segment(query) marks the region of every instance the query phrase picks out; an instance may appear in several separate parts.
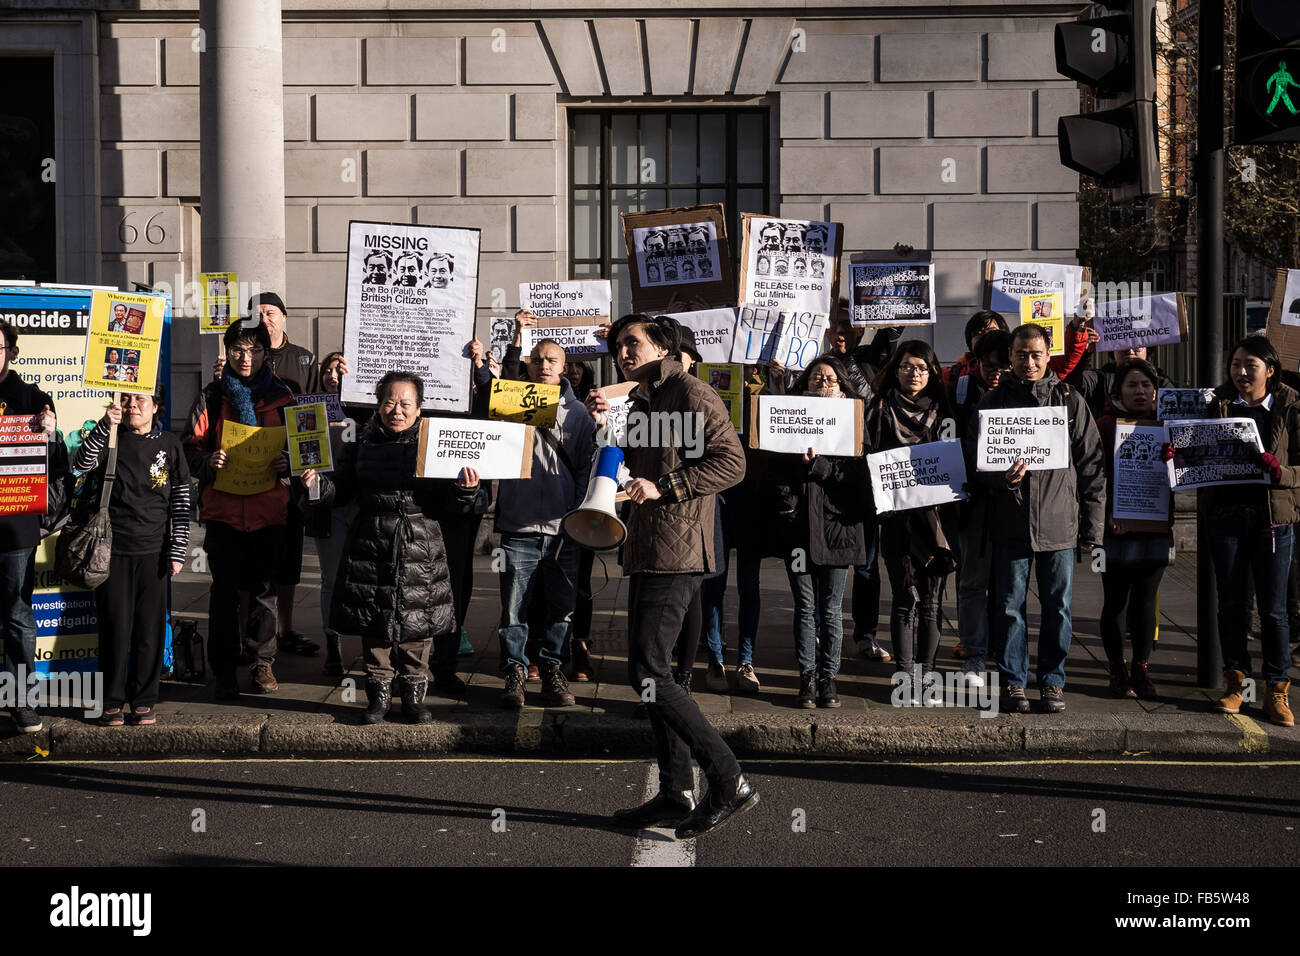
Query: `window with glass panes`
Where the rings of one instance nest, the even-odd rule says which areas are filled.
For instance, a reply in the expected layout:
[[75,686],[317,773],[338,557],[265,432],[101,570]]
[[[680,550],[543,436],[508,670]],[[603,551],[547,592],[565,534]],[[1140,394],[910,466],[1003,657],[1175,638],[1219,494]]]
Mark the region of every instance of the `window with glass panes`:
[[631,311],[627,257],[619,213],[720,202],[724,204],[735,275],[739,252],[740,212],[768,213],[769,175],[767,110],[712,109],[664,111],[571,110],[569,114],[570,172],[570,266],[572,278],[609,278],[612,283],[614,317]]

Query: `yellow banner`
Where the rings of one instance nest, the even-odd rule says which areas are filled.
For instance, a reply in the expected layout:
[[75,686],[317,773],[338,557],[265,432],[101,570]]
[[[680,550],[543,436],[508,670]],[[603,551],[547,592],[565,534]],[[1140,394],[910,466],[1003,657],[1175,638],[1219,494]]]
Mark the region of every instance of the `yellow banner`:
[[217,490],[237,495],[252,495],[271,490],[279,479],[271,465],[275,458],[285,450],[286,430],[284,426],[266,427],[247,426],[226,420],[223,424],[221,448],[229,455],[224,468],[217,471],[214,486]]
[[743,430],[743,403],[742,398],[744,387],[742,366],[738,364],[719,364],[701,363],[698,367],[699,378],[715,390],[727,408],[734,428],[739,432]]
[[557,420],[557,412],[562,390],[561,386],[540,384],[496,378],[492,382],[489,405],[489,418],[526,424],[538,427],[553,427]]
[[333,471],[328,425],[328,412],[324,402],[291,406],[285,409],[286,415],[290,468],[291,474],[299,476],[304,470]]
[[165,301],[163,296],[97,290],[92,293],[91,315],[84,371],[84,383],[86,387],[153,395],[160,360]]
[[224,333],[232,321],[239,317],[238,288],[237,274],[233,272],[215,272],[213,273],[201,273],[199,277],[201,293],[200,333]]
[[1032,323],[1042,326],[1049,334],[1049,354],[1055,356],[1064,354],[1065,350],[1064,338],[1065,332],[1063,293],[1059,291],[1022,296],[1019,301],[1021,324]]

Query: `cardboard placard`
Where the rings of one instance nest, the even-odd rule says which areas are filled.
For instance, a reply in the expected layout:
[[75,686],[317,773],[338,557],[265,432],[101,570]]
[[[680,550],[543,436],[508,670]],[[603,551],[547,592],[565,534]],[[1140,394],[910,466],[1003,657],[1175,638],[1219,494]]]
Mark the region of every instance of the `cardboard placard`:
[[672,314],[674,318],[684,327],[692,331],[694,342],[703,362],[716,364],[730,362],[738,315],[738,310],[734,308],[724,308]]
[[929,251],[911,252],[906,259],[885,258],[873,253],[858,253],[850,256],[850,321],[854,327],[889,327],[936,324],[934,265],[929,259]]
[[979,409],[978,426],[977,471],[1008,471],[1019,461],[1024,461],[1028,471],[1053,470],[1069,467],[1070,457],[1067,408],[1062,406]]
[[603,386],[601,390],[609,404],[605,425],[597,427],[596,438],[598,444],[622,446],[626,442],[627,428],[627,417],[631,410],[631,395],[638,385],[635,381],[630,381],[608,386]]
[[946,504],[967,499],[968,494],[963,488],[967,480],[964,457],[960,440],[949,439],[940,441],[907,446],[869,454],[866,459],[871,481],[877,514]]
[[166,297],[162,295],[97,290],[92,293],[90,324],[86,341],[83,381],[85,387],[150,395],[154,393],[161,355]]
[[1290,270],[1278,268],[1275,273],[1271,304],[1266,323],[1266,335],[1278,352],[1284,368],[1293,371],[1300,370],[1300,324],[1295,324],[1300,318],[1300,314],[1289,311],[1296,301],[1287,299],[1287,289],[1293,287]]
[[667,307],[675,300],[682,302],[698,297],[709,307],[727,307],[736,305],[724,210],[720,203],[620,214],[627,254],[633,311],[654,312]]
[[864,402],[856,399],[797,396],[756,395],[750,397],[750,424],[748,443],[751,448],[789,454],[804,454],[811,447],[816,454],[843,456],[861,456],[863,449]]
[[47,511],[48,442],[45,433],[32,427],[33,415],[0,415],[0,516],[27,514],[43,514]]
[[420,430],[417,463],[417,477],[456,479],[463,467],[475,468],[481,481],[531,477],[534,435],[532,426],[509,422],[490,422],[468,419],[450,419],[425,417],[420,420]]
[[727,409],[734,429],[738,432],[743,431],[743,397],[744,393],[743,366],[731,363],[700,363],[697,368],[700,380],[706,382],[720,397]]
[[1096,344],[1096,351],[1120,351],[1135,347],[1150,347],[1184,342],[1187,337],[1187,320],[1185,299],[1179,292],[1113,301],[1097,301],[1092,325],[1101,337]]
[[222,425],[221,449],[228,455],[225,467],[216,471],[214,486],[217,490],[243,496],[258,494],[273,489],[280,478],[272,467],[273,460],[285,451],[286,429],[284,425],[271,427],[249,426],[226,420]]
[[1090,283],[1092,274],[1090,267],[1057,263],[1014,262],[985,260],[983,308],[999,312],[1013,320],[1020,317],[1020,300],[1023,296],[1059,291],[1063,294],[1064,313],[1067,319],[1077,314],[1084,284]]
[[329,415],[325,402],[315,403],[297,403],[293,406],[285,409],[288,449],[291,475],[297,476],[307,469],[323,472],[333,471],[332,452],[329,435]]
[[1170,484],[1174,491],[1234,484],[1268,484],[1270,479],[1260,468],[1259,457],[1263,448],[1255,421],[1249,418],[1214,418],[1195,420],[1172,420],[1165,423],[1169,443],[1174,447],[1174,458],[1166,464]]
[[489,402],[489,419],[527,424],[537,427],[553,427],[556,423],[562,391],[561,386],[494,378],[491,383]]
[[224,333],[232,321],[240,317],[237,274],[233,272],[200,273],[199,279],[201,294],[200,325],[199,334],[215,334]]
[[1171,498],[1167,469],[1162,454],[1168,431],[1162,425],[1130,419],[1117,419],[1112,464],[1112,493],[1109,497],[1108,506],[1112,517],[1125,523],[1134,531],[1168,532]]
[[479,229],[360,221],[350,221],[343,340],[351,373],[343,379],[342,402],[376,405],[375,386],[387,372],[398,369],[418,374],[425,384],[422,408],[462,413],[470,410],[471,366],[465,350],[474,336],[477,297],[480,236]]
[[843,225],[835,222],[783,219],[760,214],[742,213],[739,303],[771,307],[794,312],[809,312],[830,315],[835,311],[838,297],[840,262],[843,250]]

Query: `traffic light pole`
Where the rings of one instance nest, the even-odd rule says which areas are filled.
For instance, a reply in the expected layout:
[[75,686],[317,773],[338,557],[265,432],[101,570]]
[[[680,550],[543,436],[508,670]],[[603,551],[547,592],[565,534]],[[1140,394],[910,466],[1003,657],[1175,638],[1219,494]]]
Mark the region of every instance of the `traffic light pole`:
[[[1198,385],[1212,388],[1223,380],[1224,173],[1225,169],[1224,112],[1224,3],[1220,0],[1201,0],[1199,7],[1198,144],[1197,161],[1197,194],[1199,222],[1197,324]],[[1217,622],[1217,593],[1203,508],[1198,507],[1197,540],[1197,685],[1212,688],[1222,687],[1222,659]]]

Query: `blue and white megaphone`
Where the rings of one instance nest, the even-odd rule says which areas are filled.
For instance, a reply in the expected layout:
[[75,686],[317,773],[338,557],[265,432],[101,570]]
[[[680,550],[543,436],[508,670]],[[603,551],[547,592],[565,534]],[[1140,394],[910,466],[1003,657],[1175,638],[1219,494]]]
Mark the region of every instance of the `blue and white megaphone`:
[[598,552],[619,548],[626,536],[626,528],[615,512],[615,497],[618,491],[619,473],[624,461],[623,450],[616,445],[606,445],[596,449],[586,497],[580,506],[564,516],[561,527],[565,536],[579,545]]

